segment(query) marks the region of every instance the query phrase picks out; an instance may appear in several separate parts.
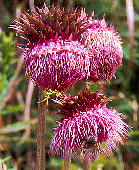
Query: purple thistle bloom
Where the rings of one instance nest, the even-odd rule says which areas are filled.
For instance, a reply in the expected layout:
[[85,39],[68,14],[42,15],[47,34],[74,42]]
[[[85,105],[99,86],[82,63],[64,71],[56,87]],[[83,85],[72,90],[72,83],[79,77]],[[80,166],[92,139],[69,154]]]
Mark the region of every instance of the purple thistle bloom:
[[122,64],[122,60],[123,54],[120,37],[119,36],[115,30],[113,26],[111,26],[109,27],[105,20],[106,19],[99,20],[95,20],[90,17],[90,19],[88,19],[88,26],[90,23],[90,26],[87,31],[82,34],[82,39],[85,44],[86,48],[90,51],[90,57],[91,55],[90,62],[91,62],[90,69],[90,75],[87,79],[95,82],[96,81],[104,81],[104,82],[108,81],[113,77],[115,76],[115,72]]
[[32,80],[36,85],[45,90],[49,89],[61,91],[68,89],[72,85],[73,85],[79,80],[84,79],[86,75],[89,76],[89,72],[90,62],[88,54],[88,50],[80,43],[81,34],[86,31],[87,28],[84,25],[86,21],[86,17],[83,10],[77,11],[73,9],[68,10],[60,9],[60,7],[54,7],[48,8],[44,3],[44,7],[40,8],[36,8],[36,11],[32,11],[31,10],[32,14],[25,12],[21,14],[21,22],[15,20],[15,25],[12,25],[11,28],[15,29],[17,34],[19,36],[27,41],[27,45],[25,49],[23,49],[25,61],[26,69],[26,77]]
[[55,130],[51,145],[52,155],[55,156],[60,156],[65,157],[72,154],[78,157],[87,158],[93,160],[99,157],[99,154],[103,154],[105,156],[109,156],[113,150],[118,150],[117,144],[123,145],[123,137],[125,138],[129,136],[128,130],[131,128],[122,120],[122,114],[113,109],[107,109],[106,104],[107,102],[105,96],[100,94],[96,93],[91,94],[90,91],[85,91],[87,92],[81,93],[78,97],[71,97],[63,103],[62,107],[58,114],[62,114],[64,116],[62,120],[58,121],[58,126]]
[[[54,90],[65,90],[70,86],[76,83],[77,80],[86,79],[93,81],[107,81],[114,77],[115,72],[119,67],[122,63],[122,57],[123,53],[119,36],[118,36],[113,27],[108,27],[104,19],[99,21],[92,18],[93,14],[89,15],[91,16],[86,15],[85,10],[82,9],[78,11],[73,9],[69,9],[65,10],[58,7],[53,6],[50,8],[48,8],[45,3],[42,8],[36,8],[36,11],[32,11],[31,10],[32,14],[25,12],[21,14],[21,22],[15,20],[15,25],[12,25],[11,28],[15,29],[18,36],[19,36],[27,41],[27,46],[23,51],[25,55],[26,70],[26,74],[28,78],[32,80],[35,84],[42,88],[50,88]],[[63,70],[62,67],[57,68],[54,63],[61,64],[65,64]],[[59,45],[62,40],[67,41],[64,45]],[[47,53],[48,48],[54,54]],[[70,49],[65,48],[68,41],[69,42],[68,47]],[[60,52],[59,48],[63,49],[66,51]],[[70,62],[73,61],[76,57],[78,59],[74,62]],[[88,68],[89,68],[85,77],[84,75]],[[69,70],[67,74],[65,74],[65,70]],[[66,64],[66,62],[71,63],[70,65]],[[52,76],[49,74],[52,70]],[[77,75],[75,73],[77,67]],[[56,84],[57,78],[58,76],[59,78]],[[88,64],[87,69],[86,67],[86,63]],[[77,43],[76,49],[74,49]],[[54,57],[55,53],[57,55]],[[52,62],[51,55],[53,59]],[[39,63],[41,63],[39,68]],[[75,65],[72,67],[73,63]],[[73,56],[72,60],[71,56]],[[52,78],[50,77],[55,76]]]
[[44,89],[49,89],[61,91],[66,89],[70,87],[71,85],[75,84],[77,80],[80,80],[84,78],[86,74],[89,74],[89,63],[90,65],[88,54],[84,47],[77,41],[69,41],[57,40],[56,42],[50,41],[42,44],[38,44],[33,47],[34,48],[29,48],[25,54],[26,54],[25,58],[26,66],[26,74],[27,78],[31,79],[36,85]]

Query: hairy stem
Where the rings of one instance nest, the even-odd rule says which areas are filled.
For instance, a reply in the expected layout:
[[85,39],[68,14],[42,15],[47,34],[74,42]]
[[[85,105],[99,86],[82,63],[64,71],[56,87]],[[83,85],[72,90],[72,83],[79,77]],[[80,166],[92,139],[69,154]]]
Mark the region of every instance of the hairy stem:
[[41,91],[40,89],[39,95],[38,110],[38,117],[37,132],[37,157],[38,155],[37,159],[38,158],[37,162],[38,160],[37,165],[37,170],[45,170],[45,142],[46,138],[45,140],[46,123],[46,118],[44,109],[43,98],[41,92]]

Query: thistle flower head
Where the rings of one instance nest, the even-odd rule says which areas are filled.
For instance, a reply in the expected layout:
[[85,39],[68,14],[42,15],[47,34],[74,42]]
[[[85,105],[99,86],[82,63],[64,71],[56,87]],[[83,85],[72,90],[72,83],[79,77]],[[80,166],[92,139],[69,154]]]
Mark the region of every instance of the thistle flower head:
[[79,156],[84,158],[88,158],[93,160],[97,158],[101,153],[105,156],[109,156],[113,150],[118,150],[116,144],[124,144],[122,138],[130,135],[127,130],[131,128],[127,124],[123,122],[122,118],[122,114],[117,112],[116,110],[106,108],[106,103],[109,101],[105,101],[105,95],[100,95],[96,93],[92,94],[88,91],[85,92],[79,95],[79,97],[68,101],[64,103],[62,109],[57,113],[64,115],[64,118],[58,122],[58,126],[55,130],[51,145],[52,154],[56,157],[56,155],[65,157],[65,155],[69,154],[73,154],[78,157]]
[[76,83],[76,81],[85,78],[85,74],[89,75],[89,69],[90,63],[87,50],[80,42],[81,34],[86,31],[86,27],[83,26],[86,21],[86,17],[83,10],[77,11],[72,9],[68,10],[60,9],[60,7],[54,7],[48,8],[44,3],[44,7],[40,8],[36,8],[36,11],[32,11],[31,10],[32,14],[25,12],[21,14],[21,22],[15,20],[15,25],[10,26],[16,30],[16,34],[20,36],[27,41],[27,45],[25,49],[23,49],[26,67],[26,74],[27,78],[32,80],[35,84],[41,88],[46,89],[58,90],[59,91],[65,90],[72,85]]
[[89,58],[87,53],[83,46],[77,41],[64,41],[60,39],[59,38],[56,42],[52,41],[47,42],[47,41],[42,44],[38,43],[33,48],[29,48],[25,53],[26,75],[27,78],[32,80],[36,85],[44,89],[49,89],[56,90],[60,91],[65,90],[71,86],[71,85],[75,84],[77,80],[84,78],[86,74],[89,74]]
[[90,60],[91,64],[90,69],[90,77],[87,79],[94,81],[108,81],[113,77],[115,76],[115,71],[121,66],[122,62],[123,53],[121,43],[120,38],[116,31],[115,31],[113,26],[111,26],[109,27],[107,23],[106,24],[105,19],[99,20],[95,20],[90,18],[88,21],[90,24],[90,26],[87,31],[82,34],[82,40],[84,41],[85,45],[90,52],[91,57]]

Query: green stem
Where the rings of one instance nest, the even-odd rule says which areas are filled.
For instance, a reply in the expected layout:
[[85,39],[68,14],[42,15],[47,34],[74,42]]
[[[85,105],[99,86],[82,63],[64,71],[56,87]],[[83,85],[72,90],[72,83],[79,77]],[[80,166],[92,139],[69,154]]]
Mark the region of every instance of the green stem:
[[70,170],[70,157],[69,159],[67,158],[65,159],[64,160],[64,170]]
[[84,170],[91,170],[91,161],[89,159],[85,159],[83,162],[83,164]]
[[41,92],[41,90],[40,90],[38,106],[38,117],[37,132],[37,159],[38,157],[37,162],[37,170],[45,170],[45,143],[46,137],[45,139],[46,125],[46,117],[44,109],[43,98]]

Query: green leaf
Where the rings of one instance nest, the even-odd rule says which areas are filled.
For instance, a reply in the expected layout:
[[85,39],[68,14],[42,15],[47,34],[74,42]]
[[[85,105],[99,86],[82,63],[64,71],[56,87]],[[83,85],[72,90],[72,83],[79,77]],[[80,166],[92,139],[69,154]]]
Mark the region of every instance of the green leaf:
[[24,121],[11,124],[8,125],[3,128],[0,129],[0,134],[6,134],[20,131],[26,129],[29,125],[33,125],[37,123],[35,122],[38,120],[35,119],[33,119],[29,121]]
[[14,112],[21,111],[23,111],[25,106],[23,105],[17,105],[15,106],[9,106],[4,109],[5,110],[0,111],[0,115],[5,115],[10,114]]
[[7,161],[12,157],[8,156],[6,158],[2,159],[0,157],[0,163],[3,163]]
[[91,90],[92,92],[96,92],[100,87],[100,84],[96,83],[90,83],[90,81],[87,85],[87,88]]
[[132,130],[131,135],[139,135],[139,131],[133,131]]

